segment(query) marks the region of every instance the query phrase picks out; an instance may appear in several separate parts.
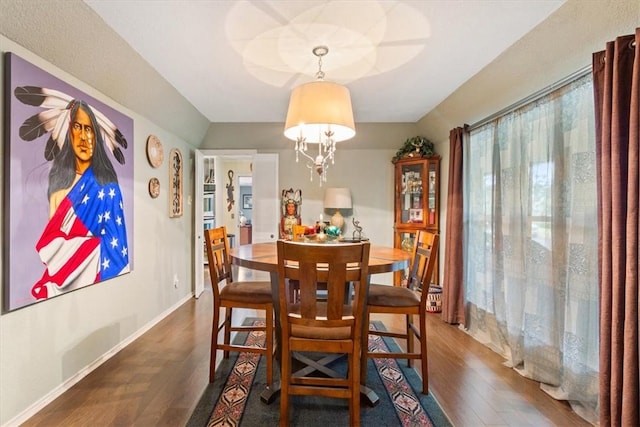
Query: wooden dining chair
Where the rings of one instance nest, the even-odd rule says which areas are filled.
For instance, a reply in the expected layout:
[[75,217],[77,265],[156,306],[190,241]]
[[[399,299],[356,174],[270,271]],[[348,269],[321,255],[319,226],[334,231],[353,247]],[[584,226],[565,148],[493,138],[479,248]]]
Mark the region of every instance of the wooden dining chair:
[[[306,226],[302,225],[294,224],[292,227],[292,241],[305,241],[304,234],[306,230]],[[289,280],[289,297],[291,301],[297,300],[299,292],[298,293],[299,288],[297,280]]]
[[[392,331],[368,330],[369,335],[392,337],[406,340],[407,352],[369,352],[368,347],[364,345],[361,378],[363,382],[366,378],[367,364],[368,358],[394,358],[407,359],[410,367],[414,359],[420,359],[422,371],[422,394],[428,394],[428,368],[426,322],[428,292],[435,265],[440,235],[425,231],[418,231],[415,238],[407,287],[370,284],[366,312],[366,325],[370,324],[370,315],[378,313],[405,314],[405,328],[403,332]],[[414,335],[419,341],[419,349],[414,350]],[[420,317],[417,328],[414,322],[414,315]]]
[[[273,356],[274,352],[273,339],[274,314],[271,287],[270,281],[249,281],[235,282],[233,278],[226,226],[205,230],[205,239],[213,293],[213,314],[211,344],[209,381],[214,382],[216,364],[217,350],[224,350],[223,357],[228,359],[229,351],[259,353],[265,356],[266,366],[267,386],[271,388],[273,381]],[[265,311],[265,325],[232,326],[232,314],[234,308],[239,308],[261,310]],[[231,332],[243,332],[262,331],[265,335],[265,348],[258,347],[230,344]],[[223,342],[219,342],[218,335],[224,328]],[[221,311],[225,308],[224,321],[220,323]]]
[[[315,244],[281,241],[277,241],[279,290],[282,295],[287,295],[288,278],[299,282],[299,300],[295,302],[282,298],[279,303],[280,321],[282,332],[281,385],[280,426],[289,426],[290,395],[314,395],[349,399],[349,426],[360,426],[360,365],[365,301],[368,276],[370,243],[340,244]],[[292,374],[292,361],[295,353],[335,353],[347,355],[348,365],[346,377],[312,376],[298,372]],[[320,300],[316,297],[318,284],[326,284],[327,300]],[[349,289],[353,288],[352,299]]]

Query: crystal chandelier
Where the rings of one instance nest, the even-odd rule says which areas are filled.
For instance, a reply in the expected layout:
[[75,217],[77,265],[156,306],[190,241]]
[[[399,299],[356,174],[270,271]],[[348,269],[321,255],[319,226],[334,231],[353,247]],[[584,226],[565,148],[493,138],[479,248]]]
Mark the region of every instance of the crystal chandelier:
[[[310,170],[310,180],[313,181],[313,171],[317,172],[320,177],[320,185],[325,182],[329,159],[334,165],[334,154],[336,150],[336,143],[350,139],[355,135],[355,129],[349,89],[336,83],[325,81],[322,69],[322,57],[328,53],[328,46],[317,46],[312,51],[314,55],[318,57],[318,70],[315,81],[298,86],[291,93],[285,125],[284,135],[295,142],[296,162],[298,162],[300,154],[308,160],[307,166]],[[314,143],[318,146],[317,155],[309,154],[310,149]]]

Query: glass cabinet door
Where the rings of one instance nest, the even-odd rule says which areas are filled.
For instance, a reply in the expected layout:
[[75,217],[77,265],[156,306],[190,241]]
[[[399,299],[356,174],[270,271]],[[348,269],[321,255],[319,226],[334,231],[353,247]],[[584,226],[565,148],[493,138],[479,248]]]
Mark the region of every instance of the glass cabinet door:
[[[425,230],[435,233],[439,233],[439,212],[440,206],[439,191],[440,183],[439,170],[440,156],[435,155],[430,157],[412,158],[405,158],[394,161],[395,167],[395,182],[394,247],[411,251],[416,233],[420,230]],[[394,276],[394,284],[399,287],[403,276],[403,272],[397,272]],[[433,282],[438,283],[437,265]]]
[[403,224],[417,225],[420,226],[426,224],[425,219],[426,214],[425,209],[425,178],[426,172],[425,168],[426,162],[404,163],[399,170],[401,187],[399,197],[399,211],[400,217],[397,221]]
[[426,225],[431,227],[437,225],[437,219],[438,211],[437,201],[438,169],[437,171],[438,164],[435,162],[429,162],[428,166],[427,197],[427,208]]

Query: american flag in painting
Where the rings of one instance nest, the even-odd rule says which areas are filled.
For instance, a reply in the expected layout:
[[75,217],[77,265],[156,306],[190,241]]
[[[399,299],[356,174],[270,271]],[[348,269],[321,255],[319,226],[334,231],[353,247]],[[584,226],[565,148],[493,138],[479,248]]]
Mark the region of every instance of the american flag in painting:
[[94,177],[93,169],[89,168],[83,174],[62,202],[50,220],[36,246],[37,251],[46,268],[42,278],[32,287],[32,295],[38,300],[47,298],[117,276],[129,270],[129,258],[124,218],[122,194],[116,181],[101,186]]

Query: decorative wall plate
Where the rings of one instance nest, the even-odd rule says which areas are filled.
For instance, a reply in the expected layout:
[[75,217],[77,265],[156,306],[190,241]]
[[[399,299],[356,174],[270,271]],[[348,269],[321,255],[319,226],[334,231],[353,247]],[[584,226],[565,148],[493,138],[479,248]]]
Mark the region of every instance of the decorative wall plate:
[[154,177],[149,180],[149,193],[152,198],[157,198],[160,192],[160,182],[158,178]]
[[149,135],[147,142],[146,149],[148,160],[152,167],[157,168],[162,165],[164,158],[164,153],[162,144],[158,137],[154,135]]

